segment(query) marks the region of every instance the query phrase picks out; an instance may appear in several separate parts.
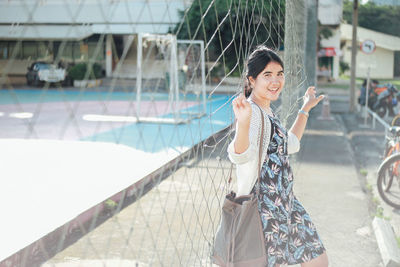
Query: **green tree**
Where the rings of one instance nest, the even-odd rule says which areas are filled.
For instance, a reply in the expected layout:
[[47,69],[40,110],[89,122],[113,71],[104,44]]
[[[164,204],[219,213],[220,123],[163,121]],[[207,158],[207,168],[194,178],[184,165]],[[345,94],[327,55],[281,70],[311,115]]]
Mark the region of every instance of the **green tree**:
[[262,43],[274,49],[279,49],[283,44],[283,37],[285,1],[271,0],[272,1],[244,0],[222,0],[214,1],[210,7],[211,0],[194,0],[186,15],[184,11],[179,11],[183,22],[175,26],[170,32],[176,34],[179,39],[203,40],[206,44],[210,43],[207,49],[207,54],[208,60],[216,60],[225,51],[223,55],[219,60],[228,68],[222,71],[229,71],[235,68],[235,74],[239,75],[243,67],[243,63],[248,51],[255,46]]
[[[379,6],[373,3],[368,2],[368,3],[359,6],[358,17],[358,22],[359,26],[376,31],[400,37],[400,6]],[[343,19],[351,24],[352,22],[353,3],[348,0],[343,1]]]

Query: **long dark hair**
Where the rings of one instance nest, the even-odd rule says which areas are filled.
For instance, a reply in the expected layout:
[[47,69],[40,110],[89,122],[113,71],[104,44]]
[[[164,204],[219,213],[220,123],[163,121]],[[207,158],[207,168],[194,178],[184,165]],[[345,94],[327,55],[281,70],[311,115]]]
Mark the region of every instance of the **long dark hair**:
[[247,65],[246,78],[244,84],[245,97],[248,98],[253,90],[250,85],[249,76],[253,77],[254,80],[263,69],[271,62],[275,62],[281,65],[282,68],[284,68],[284,65],[281,59],[276,52],[272,50],[264,45],[258,45],[255,49],[249,56],[247,61]]

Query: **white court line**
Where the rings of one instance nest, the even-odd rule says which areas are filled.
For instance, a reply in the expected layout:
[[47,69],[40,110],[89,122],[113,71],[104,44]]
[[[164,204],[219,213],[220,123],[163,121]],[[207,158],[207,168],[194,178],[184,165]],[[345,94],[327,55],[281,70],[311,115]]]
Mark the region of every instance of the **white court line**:
[[9,117],[13,118],[24,119],[31,118],[33,117],[33,113],[27,112],[22,112],[18,113],[11,113],[10,112]]
[[[105,115],[87,114],[81,117],[86,121],[90,121],[115,122],[131,122],[135,123],[138,121],[136,117],[130,116],[123,116]],[[158,123],[176,124],[189,122],[189,120],[187,119],[162,118],[159,117],[139,117],[139,122]]]
[[90,259],[66,259],[65,261],[53,263],[54,262],[42,264],[42,267],[79,267],[83,266],[98,267],[108,266],[109,267],[124,267],[141,266],[146,267],[150,265],[136,260],[129,260],[123,259],[125,260],[117,259],[103,259],[99,260],[95,259],[94,260]]
[[[86,114],[82,116],[82,120],[97,122],[99,121],[104,122],[131,122],[136,123],[137,121],[137,117],[135,116],[128,116],[108,115],[90,114]],[[175,119],[171,118],[149,117],[142,117],[141,116],[140,121],[145,122],[171,123],[175,122]],[[209,103],[213,102],[218,101],[225,98],[226,97],[220,97],[210,101]],[[224,123],[219,121],[214,123],[215,124],[219,124],[224,125]]]
[[137,122],[137,118],[132,116],[123,116],[105,115],[87,114],[82,116],[83,120],[90,121],[99,121],[106,122],[104,121],[121,122]]

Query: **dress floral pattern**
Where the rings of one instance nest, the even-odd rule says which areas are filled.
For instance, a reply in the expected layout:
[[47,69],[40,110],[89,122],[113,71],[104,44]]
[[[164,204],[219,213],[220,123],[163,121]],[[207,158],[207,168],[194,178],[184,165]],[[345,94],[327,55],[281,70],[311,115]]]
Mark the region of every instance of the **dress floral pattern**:
[[258,207],[262,222],[268,260],[268,266],[273,267],[277,264],[287,264],[291,265],[309,261],[314,258],[322,254],[325,250],[322,242],[310,217],[302,205],[293,194],[293,174],[289,163],[287,150],[288,138],[287,131],[281,124],[278,118],[273,115],[267,115],[271,122],[271,137],[267,152],[266,158],[262,165],[260,183],[256,182],[251,192],[256,193],[256,187],[259,186]]

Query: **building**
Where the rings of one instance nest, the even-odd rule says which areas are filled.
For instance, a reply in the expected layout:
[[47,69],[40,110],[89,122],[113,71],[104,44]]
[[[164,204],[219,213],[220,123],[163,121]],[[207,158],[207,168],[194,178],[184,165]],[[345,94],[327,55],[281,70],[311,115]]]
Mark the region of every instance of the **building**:
[[342,18],[343,9],[342,0],[320,0],[318,3],[318,19],[320,23],[319,30],[320,31],[324,29],[330,31],[333,35],[327,39],[323,39],[319,40],[318,47],[318,66],[317,75],[319,78],[336,79],[339,77],[339,56],[341,55],[340,48],[340,35],[338,31]]
[[[370,68],[371,77],[379,79],[393,79],[395,66],[394,65],[395,51],[400,51],[400,38],[398,37],[378,32],[360,27],[357,27],[357,37],[359,46],[366,40],[371,40],[375,43],[376,47],[375,51],[371,54],[366,54],[357,49],[357,62],[356,77],[366,78],[368,68]],[[340,46],[343,54],[340,57],[342,61],[350,65],[351,61],[352,35],[352,25],[346,24],[341,24],[340,29]],[[348,71],[344,74],[350,75],[350,71]]]
[[[179,13],[189,7],[192,1],[182,0],[159,1],[155,0],[118,1],[108,0],[64,1],[58,0],[22,1],[0,1],[0,75],[5,72],[9,75],[24,75],[28,66],[35,61],[55,61],[57,56],[60,61],[67,63],[85,62],[90,58],[103,66],[107,76],[115,75],[116,67],[125,50],[124,60],[118,71],[118,75],[130,77],[136,73],[137,37],[138,33],[166,34],[170,27],[175,27],[181,20]],[[143,54],[149,54],[150,48],[144,45]],[[150,58],[154,58],[156,52],[150,52]],[[13,64],[8,64],[11,59]]]
[[[361,27],[357,27],[357,31],[358,45],[356,62],[357,62],[356,76],[362,78],[366,78],[368,68],[370,68],[371,77],[379,79],[393,79],[395,75],[395,52],[400,50],[400,38]],[[318,75],[335,79],[339,78],[340,70],[340,63],[351,66],[352,29],[352,25],[342,23],[338,28],[332,28],[332,37],[320,40],[320,48],[318,52],[318,58],[319,66]],[[360,49],[361,43],[366,40],[370,40],[374,41],[376,48],[372,54],[365,54]],[[350,70],[344,72],[345,75],[350,75]]]

